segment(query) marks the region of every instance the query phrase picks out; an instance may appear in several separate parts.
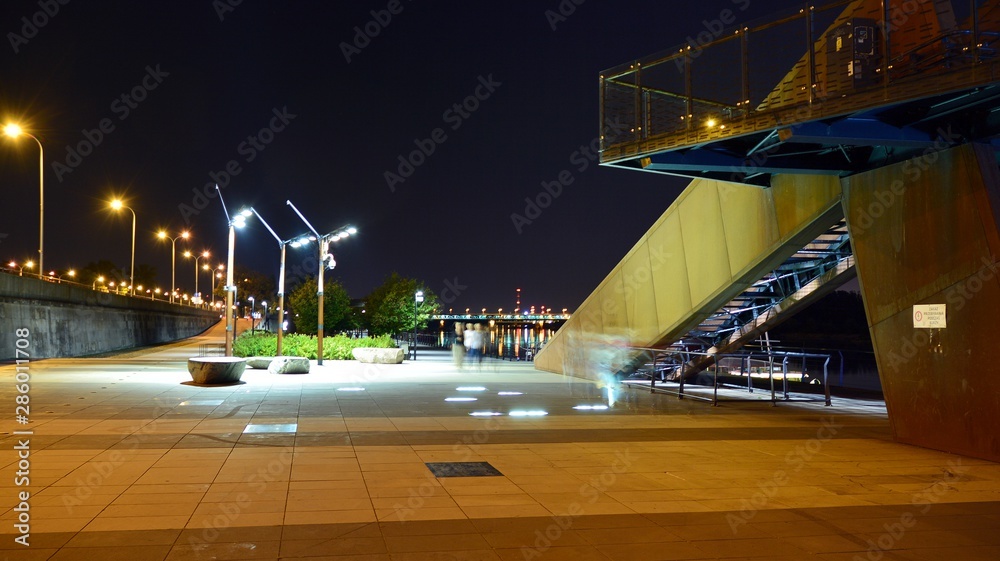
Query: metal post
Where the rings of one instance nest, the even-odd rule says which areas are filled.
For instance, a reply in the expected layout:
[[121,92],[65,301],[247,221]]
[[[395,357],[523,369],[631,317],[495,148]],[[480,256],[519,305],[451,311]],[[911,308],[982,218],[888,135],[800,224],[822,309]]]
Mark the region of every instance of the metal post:
[[635,87],[636,87],[634,103],[635,103],[635,120],[634,124],[635,130],[635,140],[641,140],[643,137],[643,116],[644,110],[642,101],[641,72],[641,63],[636,62],[635,75]]
[[694,127],[693,122],[693,97],[692,84],[691,67],[692,59],[690,55],[690,50],[685,51],[684,60],[685,82],[685,120],[687,124],[686,129],[691,131]]
[[282,356],[283,327],[284,319],[283,321],[284,308],[283,304],[284,298],[285,264],[286,244],[281,242],[281,251],[279,275],[278,296],[278,312],[277,339],[276,356]]
[[130,273],[130,283],[131,287],[130,292],[134,297],[135,291],[134,268],[136,224],[136,214],[132,208],[128,207],[133,214],[132,229],[132,243],[131,250]]
[[652,365],[652,371],[650,377],[650,393],[654,393],[655,385],[657,374],[657,367],[658,355],[654,351],[653,357],[654,359]]
[[319,262],[318,285],[318,305],[317,346],[317,364],[322,366],[323,362],[324,312],[324,284],[325,262],[325,256],[327,252],[328,241],[325,235],[319,239]]
[[713,382],[713,398],[712,402],[713,406],[717,406],[718,401],[717,397],[718,385],[719,363],[717,355],[713,355],[713,359],[715,363],[714,375]]
[[776,405],[775,389],[773,377],[773,371],[774,359],[773,355],[769,354],[768,361],[769,376],[771,391],[771,396],[772,406]]
[[[891,0],[882,0],[883,24],[882,28],[883,36],[883,52],[881,70],[883,74],[883,87],[887,87],[889,83],[889,67],[891,51]],[[972,0],[973,4],[976,1]]]
[[979,32],[978,9],[976,0],[970,0],[971,7],[970,14],[971,12],[972,32],[972,41],[971,45],[974,65],[979,63],[979,49],[978,45],[979,41]]
[[681,354],[681,369],[679,381],[679,389],[678,398],[683,400],[684,394],[684,380],[686,368],[686,359]]
[[825,406],[831,406],[831,397],[830,388],[828,382],[828,366],[831,356],[827,355],[823,368],[823,383],[825,390]]
[[[225,290],[226,290],[226,331],[225,352],[226,356],[233,356],[234,325],[233,310],[235,292],[235,288],[233,278],[233,270],[235,239],[235,226],[230,222],[229,227],[228,250],[227,278]],[[171,290],[171,298],[173,293],[173,287]]]
[[789,357],[786,353],[782,362],[783,378],[783,384],[784,401],[789,399],[787,382],[788,376],[788,368],[787,366]]
[[808,59],[808,76],[809,80],[808,89],[808,102],[811,106],[814,102],[816,78],[816,61],[814,41],[814,30],[813,7],[809,5],[806,9],[806,36]]

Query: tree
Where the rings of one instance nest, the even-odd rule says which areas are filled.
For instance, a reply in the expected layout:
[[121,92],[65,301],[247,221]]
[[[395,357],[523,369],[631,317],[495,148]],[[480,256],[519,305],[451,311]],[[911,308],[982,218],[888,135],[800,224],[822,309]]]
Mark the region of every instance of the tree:
[[[291,292],[288,297],[288,302],[294,315],[295,332],[313,335],[317,334],[318,318],[318,299],[317,295],[318,285],[316,277],[308,277]],[[324,280],[324,332],[335,332],[349,328],[349,321],[351,308],[348,293],[339,282],[332,282]]]
[[419,330],[425,328],[430,316],[438,310],[437,296],[415,279],[403,278],[394,272],[366,298],[366,314],[369,330],[373,335],[396,334],[414,329],[414,319],[415,293],[421,289],[424,294],[424,301],[417,309],[416,323]]
[[233,279],[237,288],[236,299],[242,303],[249,303],[248,298],[252,295],[256,302],[269,301],[273,301],[276,294],[276,289],[275,284],[272,278],[257,271],[239,266],[235,266]]
[[148,264],[142,263],[136,265],[135,272],[135,284],[151,288],[155,287],[157,274],[156,268]]

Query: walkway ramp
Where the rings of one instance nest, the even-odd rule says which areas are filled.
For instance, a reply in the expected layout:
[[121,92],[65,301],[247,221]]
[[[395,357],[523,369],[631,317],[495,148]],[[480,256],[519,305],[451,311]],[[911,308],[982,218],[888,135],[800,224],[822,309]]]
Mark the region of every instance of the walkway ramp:
[[640,354],[627,349],[637,347],[666,348],[682,340],[705,348],[737,345],[791,314],[823,292],[848,279],[852,269],[842,208],[840,182],[836,177],[805,175],[775,175],[770,189],[706,179],[695,179],[617,265],[534,359],[538,369],[604,380]]

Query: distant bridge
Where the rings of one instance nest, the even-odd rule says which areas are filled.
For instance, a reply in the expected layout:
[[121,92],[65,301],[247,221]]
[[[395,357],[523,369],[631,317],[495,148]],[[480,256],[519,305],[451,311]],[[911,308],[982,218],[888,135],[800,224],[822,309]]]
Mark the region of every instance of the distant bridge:
[[502,314],[480,313],[478,314],[439,314],[430,316],[430,320],[457,321],[490,321],[510,323],[564,322],[570,318],[572,314]]

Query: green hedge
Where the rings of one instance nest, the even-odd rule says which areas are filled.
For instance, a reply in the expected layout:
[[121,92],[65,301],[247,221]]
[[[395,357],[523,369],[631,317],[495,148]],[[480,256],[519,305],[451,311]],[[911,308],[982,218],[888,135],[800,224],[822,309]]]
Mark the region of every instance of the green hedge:
[[[323,338],[323,353],[324,359],[335,360],[353,360],[352,349],[359,347],[393,348],[397,346],[388,335],[355,339],[341,335],[337,335]],[[240,357],[262,356],[269,357],[277,355],[277,334],[245,332],[235,339],[233,346],[233,355]],[[283,356],[300,356],[315,360],[317,356],[317,336],[298,334],[288,334],[283,337],[282,352]]]

